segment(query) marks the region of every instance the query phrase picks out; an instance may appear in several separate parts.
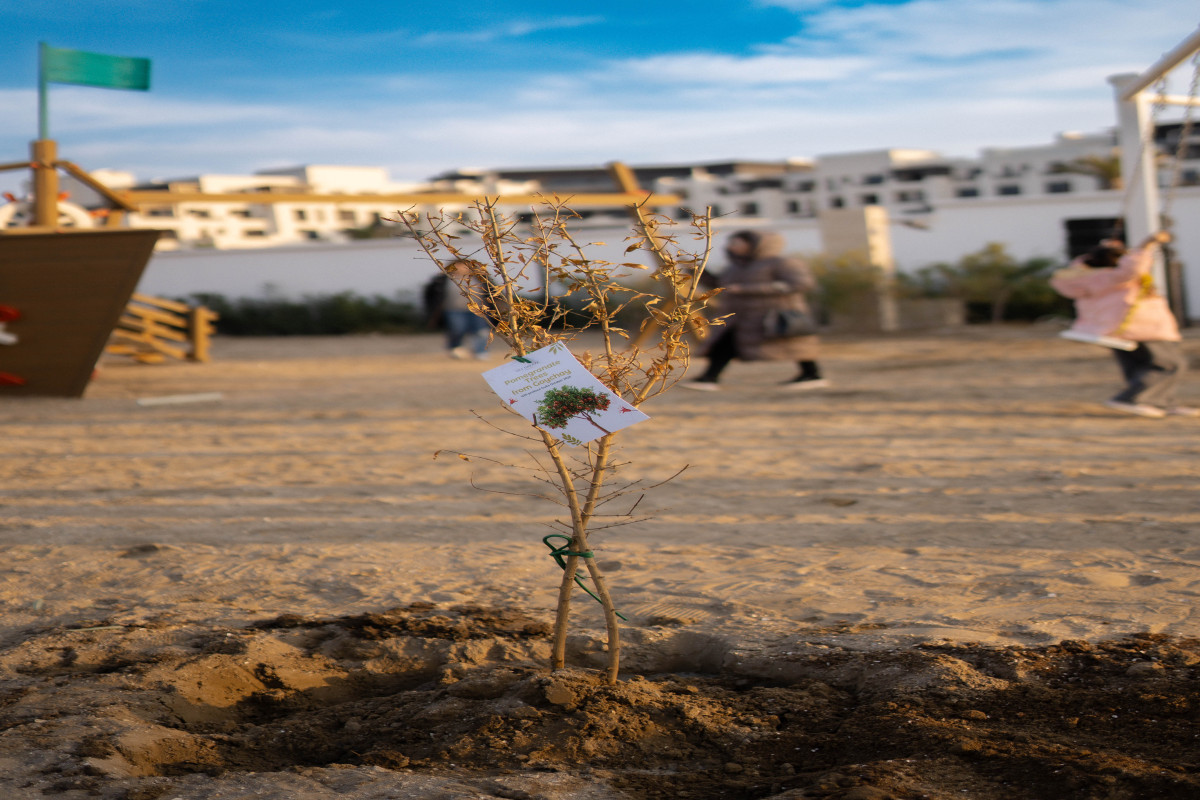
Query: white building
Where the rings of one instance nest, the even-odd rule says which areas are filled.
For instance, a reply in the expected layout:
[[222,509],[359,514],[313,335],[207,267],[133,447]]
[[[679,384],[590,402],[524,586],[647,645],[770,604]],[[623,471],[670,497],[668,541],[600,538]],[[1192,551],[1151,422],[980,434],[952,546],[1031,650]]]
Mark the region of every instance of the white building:
[[[160,191],[225,195],[224,200],[189,200],[143,208],[126,216],[128,227],[162,229],[158,250],[193,249],[254,249],[312,242],[346,242],[397,213],[393,203],[370,197],[429,190],[429,184],[392,182],[385,169],[377,167],[308,165],[287,169],[263,170],[251,175],[211,175],[138,183],[131,174],[99,169],[92,176],[113,190]],[[93,190],[70,176],[63,178],[62,187],[72,204],[91,210],[102,208],[106,202]],[[272,195],[272,203],[255,203],[255,196]],[[280,195],[298,195],[295,203],[279,201]],[[246,200],[228,200],[228,195],[244,195]],[[325,196],[314,201],[313,195]]]
[[[1066,134],[1043,146],[983,150],[977,158],[949,158],[928,150],[898,149],[822,155],[812,160],[714,162],[634,167],[642,188],[681,197],[679,206],[657,210],[680,220],[711,208],[718,233],[741,227],[771,227],[783,233],[794,253],[811,254],[823,251],[819,218],[824,210],[879,206],[888,212],[895,266],[902,271],[957,259],[997,241],[1018,259],[1046,257],[1065,261],[1111,230],[1125,212],[1125,194],[1102,176],[1073,171],[1084,158],[1099,166],[1117,157],[1114,133]],[[129,214],[127,225],[166,231],[159,251],[150,264],[141,291],[179,296],[201,291],[241,296],[268,286],[282,293],[415,291],[430,269],[413,243],[389,237],[361,243],[357,239],[398,212],[383,194],[449,192],[500,195],[540,193],[562,196],[615,190],[606,166],[452,171],[418,184],[393,182],[383,168],[311,165],[244,175],[211,175],[139,185],[130,174],[99,170],[94,175],[113,189],[161,189],[224,195],[220,201],[193,199]],[[1186,285],[1191,316],[1200,316],[1200,234],[1190,222],[1200,216],[1200,143],[1198,136],[1179,165],[1166,158],[1159,177],[1176,223],[1176,251],[1187,268]],[[624,260],[620,244],[629,229],[627,210],[610,207],[578,208],[583,225],[617,249],[596,257]],[[73,201],[65,204],[72,224],[88,225],[103,203],[90,189],[69,179],[63,182]],[[1176,153],[1181,125],[1160,124],[1155,137],[1161,152]],[[19,202],[0,207],[0,227],[19,222]],[[278,201],[289,193],[297,195],[296,203]],[[266,193],[275,203],[254,202]]]

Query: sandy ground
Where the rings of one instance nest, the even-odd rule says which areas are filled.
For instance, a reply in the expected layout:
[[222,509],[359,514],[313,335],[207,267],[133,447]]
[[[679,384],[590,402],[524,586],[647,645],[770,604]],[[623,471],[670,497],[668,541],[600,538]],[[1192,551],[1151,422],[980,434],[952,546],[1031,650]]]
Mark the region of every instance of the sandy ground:
[[[437,336],[216,340],[213,363],[147,366],[106,359],[84,400],[18,398],[0,401],[1,664],[7,673],[0,699],[0,786],[11,796],[367,798],[440,797],[941,797],[938,788],[895,783],[872,794],[851,768],[803,789],[784,780],[674,792],[568,770],[514,770],[468,779],[422,762],[312,758],[301,767],[173,757],[167,745],[183,726],[219,723],[197,711],[200,656],[270,665],[274,679],[255,671],[223,703],[204,695],[205,706],[226,708],[269,690],[318,696],[313,642],[295,633],[338,620],[342,634],[373,614],[463,614],[485,634],[418,638],[401,653],[342,653],[372,675],[465,673],[466,665],[528,669],[546,654],[540,629],[551,617],[559,573],[541,540],[557,508],[526,493],[539,490],[523,471],[490,462],[531,463],[516,439],[476,418],[515,427],[478,374],[490,365],[446,359]],[[905,683],[905,654],[950,651],[1052,653],[1063,639],[1085,648],[1149,633],[1182,665],[1200,628],[1194,605],[1200,586],[1200,419],[1126,417],[1098,405],[1116,389],[1116,368],[1106,350],[1057,340],[1052,329],[1004,327],[876,339],[838,338],[825,343],[826,390],[790,394],[776,385],[791,374],[787,364],[734,364],[717,394],[675,390],[643,408],[653,419],[621,433],[626,479],[650,485],[688,468],[637,504],[642,521],[595,534],[592,543],[628,626],[625,665],[630,677],[666,674],[774,682],[812,679],[797,663],[849,663],[895,688]],[[596,605],[581,594],[574,607],[573,663],[585,675],[602,661],[602,624]],[[967,782],[945,797],[1041,797]],[[495,633],[487,608],[520,615],[520,638]],[[141,406],[137,400],[218,391],[220,400]],[[1185,341],[1194,363],[1200,360],[1200,338]],[[1200,376],[1184,390],[1200,405]],[[845,670],[821,683],[842,690]],[[722,774],[744,780],[736,763]],[[520,680],[548,681],[534,669]]]

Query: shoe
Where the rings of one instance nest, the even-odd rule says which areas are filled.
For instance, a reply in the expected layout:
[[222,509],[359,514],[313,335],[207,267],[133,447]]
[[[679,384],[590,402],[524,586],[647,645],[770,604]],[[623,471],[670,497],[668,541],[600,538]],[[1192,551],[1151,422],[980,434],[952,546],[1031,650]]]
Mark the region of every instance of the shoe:
[[832,385],[828,379],[805,377],[799,377],[781,384],[782,388],[791,391],[798,391],[822,388],[826,388]]
[[450,358],[462,360],[470,357],[470,352],[464,347],[460,346],[451,349],[448,353]]
[[1171,406],[1164,409],[1166,414],[1173,416],[1196,417],[1200,417],[1200,409],[1184,406]]
[[697,379],[697,380],[681,382],[679,387],[696,391],[701,391],[712,392],[719,391],[719,387],[716,381]]
[[1158,418],[1165,417],[1168,412],[1164,410],[1154,406],[1144,404],[1130,403],[1113,400],[1108,400],[1103,404],[1108,408],[1139,416],[1151,418]]

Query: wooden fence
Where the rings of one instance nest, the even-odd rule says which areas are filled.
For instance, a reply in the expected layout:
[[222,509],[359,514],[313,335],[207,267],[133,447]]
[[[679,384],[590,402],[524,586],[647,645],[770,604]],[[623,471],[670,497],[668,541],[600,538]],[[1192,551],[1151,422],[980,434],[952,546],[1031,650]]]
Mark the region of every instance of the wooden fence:
[[214,332],[213,322],[219,317],[216,313],[202,306],[192,306],[174,301],[142,294],[134,293],[121,316],[105,350],[107,354],[129,356],[142,363],[160,363],[168,358],[205,362],[210,360],[210,339]]

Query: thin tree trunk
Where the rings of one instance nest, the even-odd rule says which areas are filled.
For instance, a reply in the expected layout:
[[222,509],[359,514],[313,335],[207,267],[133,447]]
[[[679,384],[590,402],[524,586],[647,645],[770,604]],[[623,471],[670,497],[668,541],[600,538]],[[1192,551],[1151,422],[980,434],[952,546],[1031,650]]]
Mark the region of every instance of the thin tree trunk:
[[[578,567],[579,556],[570,555],[566,558],[556,606],[556,616],[553,630],[551,664],[551,670],[559,670],[565,668],[565,654],[571,596]],[[576,538],[572,537],[571,549],[575,552],[583,552],[575,549]]]
[[[600,602],[604,611],[607,634],[608,656],[607,682],[614,685],[617,681],[621,653],[620,634],[617,614],[602,573],[594,558],[587,558],[587,567],[594,584],[596,595]],[[583,548],[587,546],[586,529],[591,519],[605,479],[613,434],[610,433],[601,439],[593,456],[591,478],[588,494],[581,510],[581,518],[584,524],[582,539]]]
[[[560,587],[552,640],[551,669],[562,669],[565,665],[567,626],[569,614],[571,589],[578,566],[578,556],[567,556]],[[575,489],[572,476],[552,436],[539,428],[544,443],[558,473],[563,491],[569,507],[572,521],[572,533],[571,552],[584,552],[577,547],[581,538],[586,545],[586,519],[583,515]]]
[[588,558],[586,563],[595,588],[595,592],[600,601],[604,611],[607,632],[608,660],[606,676],[608,684],[617,684],[621,654],[620,631],[617,614],[602,573],[594,558]]

